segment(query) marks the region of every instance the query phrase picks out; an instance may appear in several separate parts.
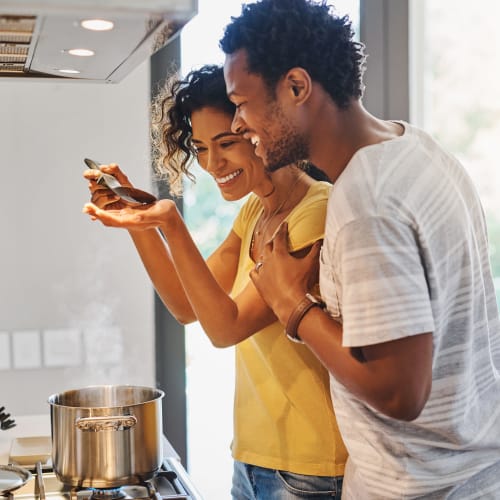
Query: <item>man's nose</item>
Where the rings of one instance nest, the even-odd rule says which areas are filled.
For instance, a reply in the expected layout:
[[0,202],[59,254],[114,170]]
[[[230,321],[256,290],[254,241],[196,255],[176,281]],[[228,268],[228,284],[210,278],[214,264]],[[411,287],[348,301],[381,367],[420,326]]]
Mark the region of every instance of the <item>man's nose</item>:
[[244,126],[244,122],[239,115],[239,113],[237,109],[233,117],[233,119],[231,125],[231,131],[236,134],[240,134],[244,132],[245,127]]

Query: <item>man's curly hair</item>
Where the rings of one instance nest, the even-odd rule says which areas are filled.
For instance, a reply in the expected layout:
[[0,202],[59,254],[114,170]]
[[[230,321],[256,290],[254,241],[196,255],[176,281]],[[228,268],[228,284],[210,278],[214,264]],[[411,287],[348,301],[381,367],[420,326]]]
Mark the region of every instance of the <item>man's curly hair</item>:
[[236,108],[229,100],[227,96],[222,67],[214,65],[206,65],[198,69],[191,71],[183,80],[173,76],[158,93],[153,102],[153,124],[152,131],[153,157],[156,171],[161,176],[167,177],[171,194],[177,196],[182,193],[182,185],[183,173],[194,182],[194,176],[189,169],[196,154],[192,141],[192,134],[191,117],[194,112],[206,107],[212,107],[233,116]]
[[243,5],[241,16],[232,17],[220,42],[221,49],[227,54],[231,54],[240,49],[246,49],[249,72],[260,75],[273,94],[276,83],[293,67],[300,67],[306,70],[313,80],[321,84],[340,109],[348,108],[351,98],[361,98],[363,91],[362,78],[365,60],[363,44],[354,40],[351,22],[347,16],[341,17],[335,15],[324,0],[320,3],[309,0],[261,0],[255,3]]

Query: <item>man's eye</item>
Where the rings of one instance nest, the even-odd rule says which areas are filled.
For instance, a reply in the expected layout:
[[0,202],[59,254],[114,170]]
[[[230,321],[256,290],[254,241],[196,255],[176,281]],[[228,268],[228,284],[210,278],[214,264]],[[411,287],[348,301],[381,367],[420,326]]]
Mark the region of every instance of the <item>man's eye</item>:
[[225,141],[220,144],[222,148],[226,148],[230,147],[236,143],[236,141]]
[[243,102],[241,103],[235,104],[236,109],[239,110],[245,103]]

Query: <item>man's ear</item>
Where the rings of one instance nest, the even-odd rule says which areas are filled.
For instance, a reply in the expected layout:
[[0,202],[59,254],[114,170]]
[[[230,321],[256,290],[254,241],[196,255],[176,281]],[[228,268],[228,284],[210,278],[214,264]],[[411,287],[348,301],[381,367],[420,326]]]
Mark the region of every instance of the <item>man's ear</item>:
[[304,69],[300,67],[295,67],[288,71],[284,79],[286,87],[292,98],[297,104],[301,104],[309,98],[312,90],[312,81],[308,72]]

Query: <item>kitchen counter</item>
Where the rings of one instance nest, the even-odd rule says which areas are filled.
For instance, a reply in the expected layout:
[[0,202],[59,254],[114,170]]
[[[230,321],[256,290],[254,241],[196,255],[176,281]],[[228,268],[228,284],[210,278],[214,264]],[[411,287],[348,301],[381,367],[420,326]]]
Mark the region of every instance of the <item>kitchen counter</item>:
[[[7,464],[9,461],[10,450],[12,442],[14,438],[23,437],[51,436],[50,418],[50,414],[45,415],[15,416],[16,426],[10,429],[4,431],[0,430],[0,464]],[[163,449],[163,454],[164,458],[171,458],[179,460],[179,457],[168,440],[164,436]]]

